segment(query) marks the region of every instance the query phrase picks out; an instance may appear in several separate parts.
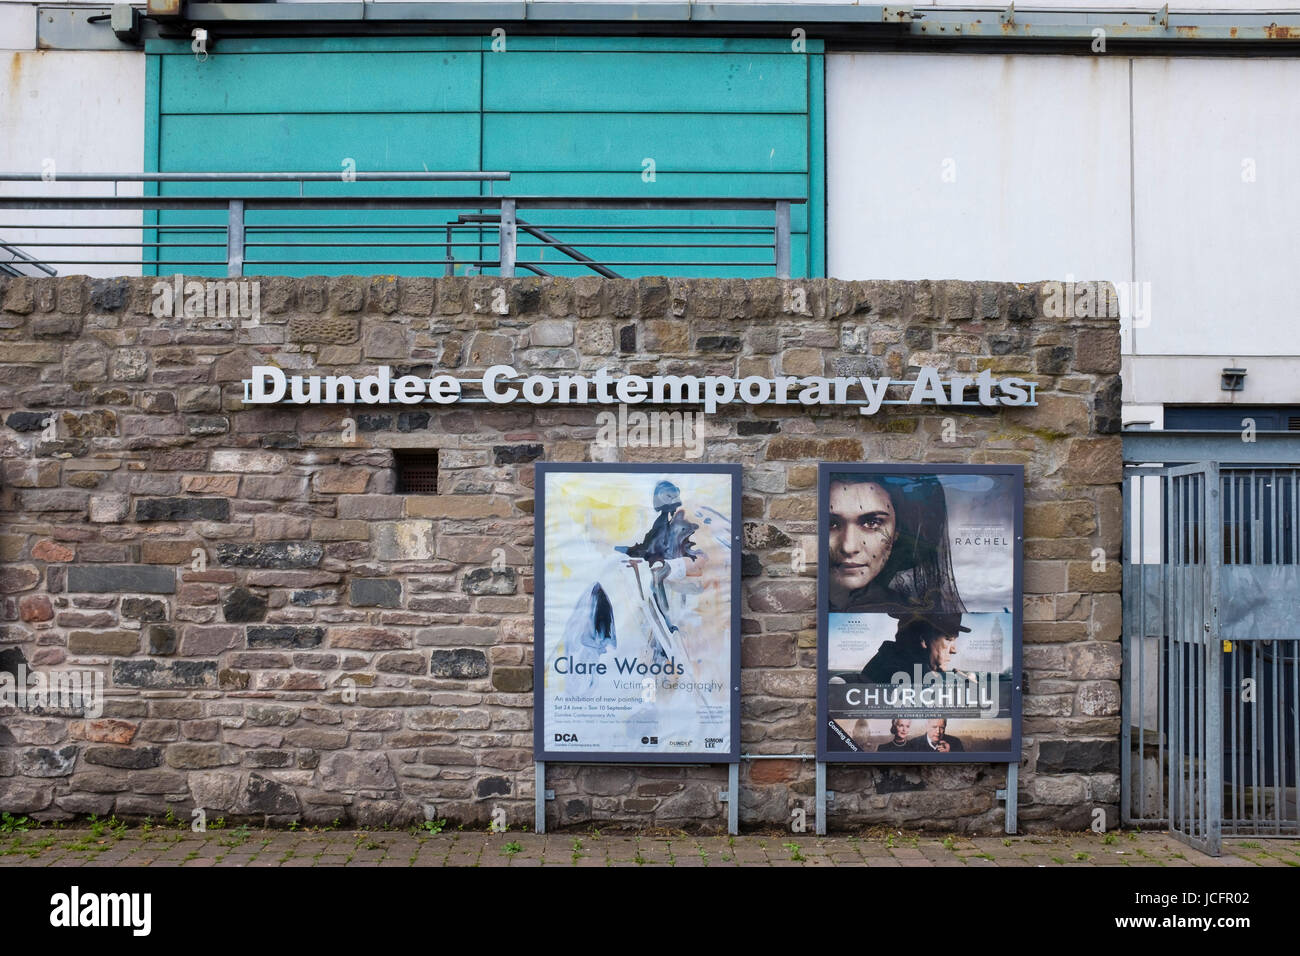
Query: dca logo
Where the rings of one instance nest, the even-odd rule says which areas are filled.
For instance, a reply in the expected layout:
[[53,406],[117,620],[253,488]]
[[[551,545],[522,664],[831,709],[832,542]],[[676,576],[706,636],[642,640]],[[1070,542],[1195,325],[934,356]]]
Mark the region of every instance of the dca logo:
[[578,737],[576,734],[564,733],[554,733],[554,742],[578,742]]

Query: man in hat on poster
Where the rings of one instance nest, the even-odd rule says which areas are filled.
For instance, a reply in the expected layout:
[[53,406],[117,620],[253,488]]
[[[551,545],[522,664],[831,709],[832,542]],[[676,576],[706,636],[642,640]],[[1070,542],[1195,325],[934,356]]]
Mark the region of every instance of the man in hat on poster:
[[[607,651],[617,647],[627,654],[646,654],[646,663],[679,666],[686,683],[695,683],[693,658],[684,647],[682,629],[689,611],[679,596],[675,602],[672,594],[697,587],[688,581],[688,565],[708,557],[692,539],[701,526],[688,520],[677,485],[663,479],[654,486],[652,504],[656,517],[640,542],[615,547],[618,557],[582,596],[566,623],[564,647],[573,660],[587,666],[600,660]],[[588,677],[587,686],[594,686],[594,677]]]
[[891,615],[899,620],[894,641],[885,641],[861,671],[861,680],[866,683],[889,684],[897,673],[904,673],[911,681],[919,664],[921,676],[931,672],[951,672],[951,661],[959,634],[971,632],[969,628],[961,624],[962,615],[954,613],[896,613]]

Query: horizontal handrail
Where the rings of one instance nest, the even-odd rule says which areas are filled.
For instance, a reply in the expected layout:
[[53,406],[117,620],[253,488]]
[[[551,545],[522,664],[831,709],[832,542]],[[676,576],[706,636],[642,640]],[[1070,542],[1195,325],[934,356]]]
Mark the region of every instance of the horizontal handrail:
[[687,209],[770,210],[775,203],[804,204],[806,199],[795,197],[760,198],[735,198],[679,197],[655,199],[634,197],[480,196],[264,196],[242,195],[202,196],[65,196],[49,197],[0,195],[0,208],[38,209],[111,208],[225,208],[230,201],[243,201],[248,207],[269,208],[402,208],[410,206],[441,208],[497,208],[506,200],[533,208],[564,209],[640,209],[663,210]]
[[0,173],[0,181],[28,182],[33,181],[62,182],[302,182],[401,181],[430,182],[453,181],[508,181],[512,174],[504,171],[411,171],[376,172],[371,171],[309,172],[246,172],[55,173]]
[[[50,272],[49,265],[155,268],[190,265],[225,269],[229,277],[259,266],[443,265],[450,276],[458,269],[493,269],[505,278],[522,269],[545,276],[553,253],[560,263],[614,279],[614,266],[737,269],[790,277],[790,209],[807,201],[802,197],[483,195],[394,195],[363,188],[334,190],[322,195],[253,195],[238,187],[240,183],[269,182],[496,182],[510,180],[510,172],[338,172],[78,173],[55,177],[34,173],[0,173],[0,183],[113,182],[112,195],[71,195],[57,189],[24,189],[25,195],[0,195],[0,219],[8,230],[26,232],[22,244],[38,255],[25,255],[13,264]],[[116,184],[127,182],[225,184],[218,195],[120,195]],[[43,224],[39,213],[71,211],[138,213],[139,222],[80,223],[65,214]],[[420,251],[445,246],[443,259],[358,257],[356,250],[383,257],[390,250]],[[221,215],[208,223],[176,223],[160,213],[188,211]],[[568,210],[609,215],[547,215],[531,221],[519,218],[519,210]],[[301,225],[260,214],[279,212],[322,212]],[[87,258],[47,258],[38,254],[47,247],[49,252],[96,250]],[[390,221],[406,217],[362,215],[380,211],[413,213],[407,223]],[[664,217],[619,215],[638,211],[691,213]],[[101,256],[122,249],[138,249],[140,258]],[[224,259],[204,260],[202,250],[225,248]],[[758,218],[705,215],[720,212],[766,213]],[[557,226],[540,220],[594,220]],[[138,231],[139,242],[132,239],[116,230]],[[349,220],[330,224],[331,212]],[[67,229],[89,234],[83,242]]]

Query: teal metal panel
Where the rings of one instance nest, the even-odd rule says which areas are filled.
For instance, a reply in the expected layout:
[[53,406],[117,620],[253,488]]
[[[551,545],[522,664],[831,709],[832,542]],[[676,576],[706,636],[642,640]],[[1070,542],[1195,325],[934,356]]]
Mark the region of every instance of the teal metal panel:
[[786,54],[723,56],[710,53],[612,52],[509,52],[502,54],[483,54],[483,107],[486,111],[543,112],[752,113],[803,113],[807,110],[808,58]]
[[[358,170],[474,169],[478,161],[478,117],[476,113],[423,113],[417,114],[369,113],[327,114],[279,113],[229,116],[211,115],[163,115],[161,126],[164,171],[226,171],[231,169],[331,171],[341,170],[344,159],[353,158]],[[460,184],[419,184],[426,189]],[[382,184],[396,193],[396,184]]]
[[810,162],[806,196],[809,200],[806,209],[815,212],[812,218],[813,226],[808,230],[809,252],[807,258],[796,258],[792,248],[792,277],[826,276],[826,192],[825,141],[826,137],[824,104],[825,94],[824,56],[821,52],[823,41],[815,41],[817,53],[809,57],[808,115],[810,126],[809,156]]
[[635,171],[640,175],[645,159],[654,159],[655,169],[667,172],[806,172],[808,168],[808,126],[806,116],[788,115],[585,113],[487,113],[483,121],[484,162],[487,168],[514,170],[521,168],[550,171]]
[[227,52],[200,62],[193,56],[163,56],[163,85],[167,92],[167,113],[221,114],[302,112],[346,114],[351,113],[477,111],[480,105],[480,53],[476,52],[401,52],[379,56],[369,53],[287,53],[276,56]]
[[[638,196],[804,196],[811,202],[792,207],[792,274],[825,274],[823,45],[807,40],[807,52],[794,52],[790,41],[765,39],[506,36],[506,52],[492,51],[492,37],[370,37],[222,39],[210,59],[199,64],[185,42],[149,41],[145,168],[167,170],[340,170],[349,158],[358,170],[429,169],[509,169],[514,179],[504,184],[365,184],[371,193]],[[688,256],[692,232],[675,227],[710,222],[722,228],[771,223],[770,213],[740,212],[637,212],[619,215],[664,229],[656,239],[678,247],[646,254],[662,261]],[[360,270],[255,263],[294,256],[291,231],[250,235],[249,268],[270,273],[305,274]],[[564,238],[598,238],[580,230],[609,214],[546,209],[542,218],[574,227]],[[753,268],[628,267],[624,274],[754,275]],[[319,213],[251,212],[250,223],[285,225],[320,219]],[[442,213],[385,213],[382,222],[431,224]],[[358,185],[341,182],[307,185],[307,194],[343,194]],[[365,271],[410,273],[442,270],[375,265]],[[729,258],[767,257],[768,250],[732,250]],[[312,238],[357,241],[364,237],[322,232]],[[366,234],[377,241],[410,238],[398,232]],[[637,259],[635,250],[617,250],[608,259]],[[647,157],[656,163],[653,181],[642,177]],[[258,191],[270,195],[296,187],[274,184]],[[207,222],[170,213],[162,221]],[[584,274],[579,267],[558,266],[559,274]],[[336,212],[330,222],[356,222]],[[745,242],[746,233],[735,231],[726,237]],[[394,247],[393,260],[413,253]]]

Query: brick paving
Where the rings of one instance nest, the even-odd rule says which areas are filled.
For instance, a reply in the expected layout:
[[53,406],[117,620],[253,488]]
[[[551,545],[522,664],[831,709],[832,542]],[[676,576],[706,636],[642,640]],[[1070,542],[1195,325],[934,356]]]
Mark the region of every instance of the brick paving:
[[541,835],[513,830],[505,833],[449,829],[439,833],[405,830],[260,830],[240,827],[196,833],[187,829],[99,826],[56,829],[48,825],[22,832],[0,832],[0,866],[179,866],[183,867],[434,866],[646,866],[671,867],[795,866],[1016,867],[1116,866],[1135,867],[1300,867],[1300,841],[1261,838],[1224,840],[1224,855],[1216,860],[1186,846],[1164,832],[1069,833],[1004,837],[971,837],[886,831],[818,837],[810,834],[753,833],[735,837],[662,832],[637,834],[590,829]]

